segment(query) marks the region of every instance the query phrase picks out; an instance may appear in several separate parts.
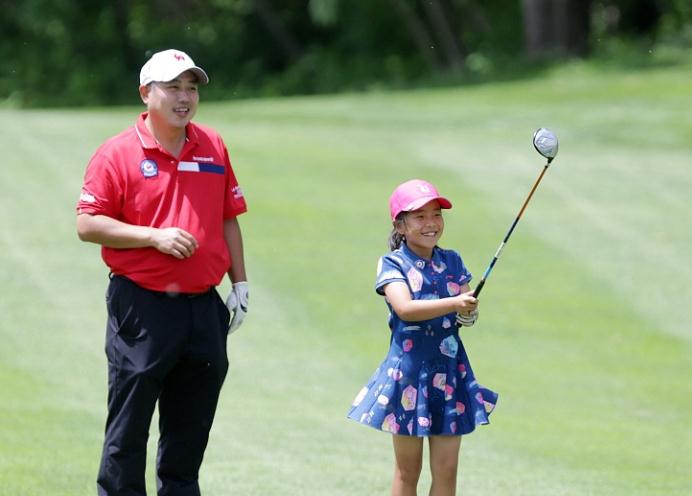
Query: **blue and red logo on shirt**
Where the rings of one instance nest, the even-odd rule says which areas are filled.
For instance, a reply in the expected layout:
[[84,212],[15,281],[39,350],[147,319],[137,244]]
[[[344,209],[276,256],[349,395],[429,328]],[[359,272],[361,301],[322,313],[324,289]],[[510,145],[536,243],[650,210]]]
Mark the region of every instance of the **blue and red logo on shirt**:
[[158,175],[158,167],[155,161],[148,159],[144,159],[140,164],[140,170],[145,178],[149,178],[154,177]]

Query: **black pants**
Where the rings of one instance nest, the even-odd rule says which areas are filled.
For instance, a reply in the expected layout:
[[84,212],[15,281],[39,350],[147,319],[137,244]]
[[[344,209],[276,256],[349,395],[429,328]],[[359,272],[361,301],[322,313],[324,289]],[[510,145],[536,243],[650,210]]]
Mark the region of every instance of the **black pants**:
[[110,281],[106,298],[108,313],[106,344],[109,377],[108,408],[104,446],[98,479],[98,495],[103,496],[145,496],[145,470],[148,433],[155,406],[158,400],[160,434],[157,459],[157,487],[159,496],[199,496],[198,474],[208,439],[219,395],[228,367],[226,343],[229,312],[215,289],[200,295],[169,295],[144,289],[124,277],[114,276]]

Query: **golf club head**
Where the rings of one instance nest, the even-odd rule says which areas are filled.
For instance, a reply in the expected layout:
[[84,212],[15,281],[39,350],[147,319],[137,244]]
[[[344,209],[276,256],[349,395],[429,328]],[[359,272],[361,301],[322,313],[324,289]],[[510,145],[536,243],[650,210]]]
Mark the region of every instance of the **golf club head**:
[[558,140],[555,134],[546,128],[539,128],[534,134],[533,143],[536,150],[544,157],[548,160],[548,164],[550,164],[557,154],[558,150]]

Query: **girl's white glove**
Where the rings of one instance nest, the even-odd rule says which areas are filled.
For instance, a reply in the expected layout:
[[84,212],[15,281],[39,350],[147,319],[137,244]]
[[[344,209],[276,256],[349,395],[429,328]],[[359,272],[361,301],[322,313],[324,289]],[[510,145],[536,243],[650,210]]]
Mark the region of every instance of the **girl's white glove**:
[[247,313],[248,305],[248,281],[242,281],[233,284],[231,293],[229,295],[226,301],[226,305],[231,314],[231,319],[229,324],[228,333],[231,334],[240,327]]
[[477,320],[479,315],[478,308],[477,308],[468,314],[457,313],[456,323],[460,326],[470,327],[474,325]]

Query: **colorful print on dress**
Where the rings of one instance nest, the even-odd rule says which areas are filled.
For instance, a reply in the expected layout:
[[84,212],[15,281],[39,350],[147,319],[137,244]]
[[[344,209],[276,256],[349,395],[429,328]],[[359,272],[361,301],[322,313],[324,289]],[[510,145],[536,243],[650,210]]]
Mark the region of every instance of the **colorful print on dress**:
[[[479,385],[476,380],[455,324],[455,316],[452,312],[432,319],[410,322],[400,319],[387,303],[389,329],[391,330],[389,351],[378,369],[354,400],[349,418],[381,431],[409,436],[466,435],[480,425],[487,424],[489,415],[497,402],[497,394]],[[378,269],[376,290],[378,294],[383,295],[382,286],[393,281],[406,282],[413,300],[428,300],[459,296],[471,277],[459,256],[456,252],[435,247],[431,258],[416,264],[421,259],[404,244],[401,248],[383,257]]]
[[381,427],[384,432],[390,432],[395,434],[399,432],[400,427],[396,420],[394,413],[390,413],[390,414],[386,416],[383,423]]
[[444,373],[436,373],[434,377],[433,378],[433,387],[434,387],[444,392],[446,387],[446,374]]
[[436,265],[435,262],[432,262],[432,266],[434,271],[439,274],[443,272],[447,269],[447,265],[443,262],[440,262],[440,265]]
[[454,282],[448,282],[447,285],[447,291],[450,297],[451,296],[456,296],[460,294],[461,292],[461,286],[458,284]]
[[451,358],[455,358],[457,356],[458,348],[458,344],[454,336],[449,336],[443,340],[440,345],[440,351],[442,354]]
[[467,373],[465,364],[461,363],[460,363],[458,367],[462,380],[463,379],[466,377]]
[[359,405],[363,400],[367,394],[369,390],[367,386],[362,388],[354,400],[352,406],[355,407]]
[[415,268],[411,268],[407,274],[407,278],[412,291],[415,293],[420,291],[422,287],[423,283],[423,277],[421,273],[417,270]]
[[401,403],[405,411],[413,411],[416,405],[417,393],[416,388],[411,385],[409,385],[403,390],[402,394]]
[[392,378],[394,381],[398,381],[403,377],[403,373],[401,369],[395,368],[389,368],[388,371],[388,376]]

